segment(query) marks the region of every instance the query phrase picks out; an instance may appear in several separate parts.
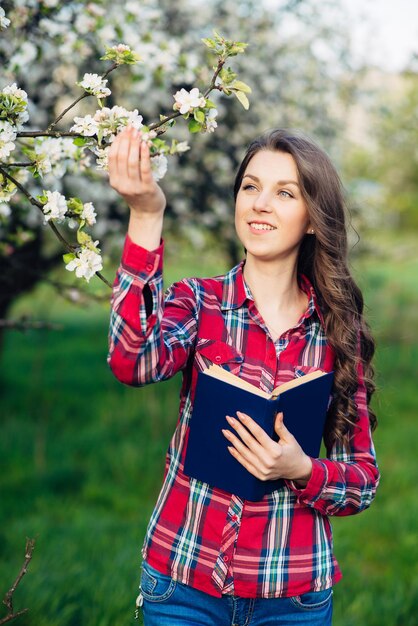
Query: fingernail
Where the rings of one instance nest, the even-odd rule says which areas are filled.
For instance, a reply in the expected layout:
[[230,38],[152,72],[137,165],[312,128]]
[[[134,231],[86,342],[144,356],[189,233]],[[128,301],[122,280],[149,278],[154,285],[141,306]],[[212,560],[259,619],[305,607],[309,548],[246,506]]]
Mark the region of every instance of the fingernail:
[[238,411],[237,410],[237,415],[241,421],[245,421],[246,417],[245,415]]
[[222,429],[222,432],[224,436],[228,438],[230,435],[230,431],[229,431],[226,429]]
[[228,422],[232,425],[235,423],[235,419],[232,417],[227,415],[226,418]]

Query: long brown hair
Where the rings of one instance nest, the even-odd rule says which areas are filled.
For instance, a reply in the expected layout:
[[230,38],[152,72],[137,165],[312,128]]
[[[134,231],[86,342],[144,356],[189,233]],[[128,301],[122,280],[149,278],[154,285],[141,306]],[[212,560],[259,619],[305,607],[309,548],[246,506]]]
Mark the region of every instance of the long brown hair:
[[[338,442],[348,447],[357,417],[357,409],[353,397],[358,385],[358,366],[362,365],[368,405],[375,390],[373,367],[371,363],[376,346],[368,325],[363,316],[363,296],[348,268],[347,213],[342,183],[328,155],[309,138],[280,128],[256,138],[249,146],[237,173],[234,186],[234,197],[238,194],[247,165],[254,155],[261,150],[279,151],[291,154],[296,162],[301,190],[315,235],[305,235],[300,246],[298,260],[298,274],[306,275],[314,287],[323,316],[327,340],[335,353],[333,400],[330,407],[325,432],[325,443],[329,449]],[[377,424],[376,416],[369,406],[369,417],[372,430]]]

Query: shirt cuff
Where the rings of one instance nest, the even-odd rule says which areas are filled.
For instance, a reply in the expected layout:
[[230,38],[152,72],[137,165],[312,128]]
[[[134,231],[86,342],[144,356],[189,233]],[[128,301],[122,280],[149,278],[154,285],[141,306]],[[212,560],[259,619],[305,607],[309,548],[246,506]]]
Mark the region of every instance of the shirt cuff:
[[162,272],[163,264],[164,242],[162,238],[159,247],[154,250],[150,251],[134,243],[127,233],[125,240],[121,262],[121,266],[124,271],[134,276],[139,276],[143,279],[149,278],[159,271]]
[[314,502],[320,498],[323,490],[327,484],[328,476],[327,465],[318,459],[312,459],[312,474],[305,488],[298,488],[294,481],[288,480],[285,481],[287,485],[298,497],[302,502]]

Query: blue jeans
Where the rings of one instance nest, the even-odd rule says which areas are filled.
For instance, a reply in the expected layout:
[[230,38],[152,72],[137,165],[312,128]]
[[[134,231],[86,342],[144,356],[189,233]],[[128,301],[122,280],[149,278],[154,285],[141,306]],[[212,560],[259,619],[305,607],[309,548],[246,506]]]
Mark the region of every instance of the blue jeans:
[[141,585],[142,608],[145,626],[285,626],[297,624],[303,624],[311,626],[330,626],[332,618],[332,589],[316,592],[312,592],[291,598],[255,599],[227,595],[215,597],[173,580],[171,577],[162,574],[144,562],[142,566]]

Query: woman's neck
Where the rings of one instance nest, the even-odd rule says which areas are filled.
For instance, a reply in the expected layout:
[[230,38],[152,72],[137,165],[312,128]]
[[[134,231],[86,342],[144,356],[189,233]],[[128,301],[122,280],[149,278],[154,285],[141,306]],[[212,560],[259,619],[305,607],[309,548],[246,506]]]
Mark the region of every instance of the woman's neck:
[[259,309],[265,309],[271,312],[275,311],[279,313],[283,311],[289,311],[289,309],[300,308],[303,297],[297,281],[297,267],[295,262],[288,262],[274,264],[259,261],[248,256],[244,266],[244,278],[251,291]]
[[287,330],[295,326],[306,310],[308,303],[308,296],[298,287],[296,262],[280,264],[263,263],[248,257],[244,266],[244,278],[251,291],[257,308],[273,340],[277,341]]

